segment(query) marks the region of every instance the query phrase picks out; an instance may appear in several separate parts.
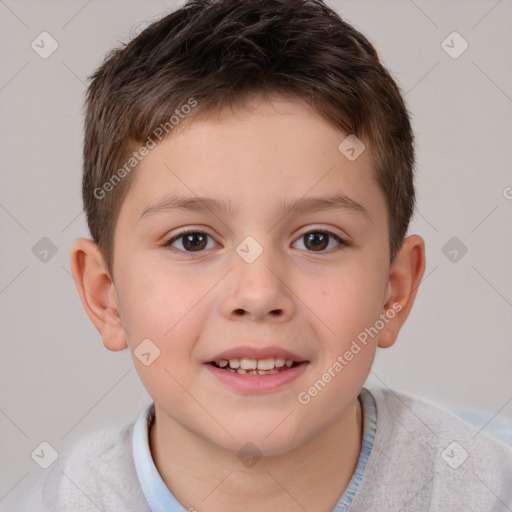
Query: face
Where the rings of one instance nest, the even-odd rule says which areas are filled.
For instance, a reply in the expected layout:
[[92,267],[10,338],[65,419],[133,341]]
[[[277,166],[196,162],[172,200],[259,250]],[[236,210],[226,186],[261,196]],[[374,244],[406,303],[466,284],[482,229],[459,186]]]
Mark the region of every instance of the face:
[[[264,454],[281,454],[309,440],[341,418],[357,396],[367,376],[374,357],[378,335],[358,343],[360,350],[354,349],[353,341],[382,316],[389,276],[389,251],[385,201],[372,172],[368,149],[352,162],[337,148],[346,136],[299,102],[275,99],[271,102],[256,102],[249,108],[195,121],[156,147],[141,162],[120,211],[114,239],[113,279],[120,313],[132,354],[144,342],[147,363],[159,354],[148,366],[134,356],[134,363],[142,381],[154,401],[159,417],[223,448],[236,450],[250,441]],[[236,372],[237,360],[249,373]],[[352,358],[343,357],[352,348]],[[260,365],[260,374],[250,368]]]

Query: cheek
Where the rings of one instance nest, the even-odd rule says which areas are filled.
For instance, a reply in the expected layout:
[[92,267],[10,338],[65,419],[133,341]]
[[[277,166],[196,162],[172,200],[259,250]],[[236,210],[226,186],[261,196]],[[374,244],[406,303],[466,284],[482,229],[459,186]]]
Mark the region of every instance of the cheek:
[[[129,305],[125,312],[129,322],[129,344],[135,368],[144,387],[158,404],[172,403],[172,407],[184,413],[195,405],[185,390],[192,389],[196,374],[192,366],[201,364],[193,357],[195,344],[200,337],[202,325],[199,319],[204,318],[208,315],[207,302],[198,300],[207,292],[207,284],[191,286],[187,279],[147,273],[132,280],[132,287],[124,291],[130,296]],[[139,356],[142,351],[137,347],[142,347],[141,340],[150,340],[148,352],[158,354],[148,366]]]
[[382,302],[381,298],[382,275],[368,264],[362,263],[349,267],[348,265],[337,273],[337,277],[324,281],[322,287],[314,296],[316,303],[314,311],[322,321],[317,323],[326,335],[322,335],[323,350],[314,373],[299,399],[301,406],[308,407],[310,403],[317,410],[322,412],[325,422],[329,423],[335,420],[348,404],[356,398],[370,371],[374,359],[378,337],[369,335],[367,329],[375,324],[381,312]]
[[199,283],[191,281],[189,277],[178,272],[164,272],[157,266],[149,266],[146,271],[124,276],[122,293],[124,306],[123,311],[125,319],[129,322],[128,329],[138,337],[142,336],[149,337],[153,336],[165,343],[174,336],[175,331],[179,329],[181,323],[195,307],[202,293]]
[[[309,296],[311,300],[308,304],[323,322],[326,328],[326,333],[334,340],[337,348],[341,348],[366,328],[374,324],[382,309],[383,286],[381,274],[369,264],[362,263],[344,267],[319,283],[318,280],[313,281],[301,292],[305,297]],[[311,290],[317,290],[312,295]],[[308,291],[308,295],[304,295]]]
[[[200,333],[201,325],[197,318],[204,318],[206,305],[199,300],[205,293],[208,284],[191,283],[188,277],[178,273],[160,272],[155,267],[145,272],[131,273],[127,271],[120,281],[124,284],[121,293],[122,317],[127,333],[128,342],[136,368],[145,386],[153,388],[165,381],[172,381],[170,373],[183,383],[186,376],[184,369],[190,365],[193,346]],[[142,341],[149,347],[143,353],[150,353],[150,357],[138,358]],[[146,366],[147,359],[155,361]]]

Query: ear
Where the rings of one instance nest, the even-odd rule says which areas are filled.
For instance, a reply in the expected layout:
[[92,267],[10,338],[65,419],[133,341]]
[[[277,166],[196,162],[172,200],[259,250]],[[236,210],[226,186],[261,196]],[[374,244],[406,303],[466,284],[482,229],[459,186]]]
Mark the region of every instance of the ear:
[[378,347],[387,348],[393,345],[398,335],[400,329],[408,317],[416,296],[417,291],[425,270],[425,245],[423,239],[417,235],[412,235],[405,238],[404,242],[391,267],[388,284],[386,292],[384,308],[386,316],[389,320],[379,334]]
[[116,290],[99,246],[91,240],[81,238],[74,241],[71,247],[71,268],[73,276],[83,307],[94,325],[100,333],[105,347],[110,350],[117,351],[127,348],[126,336],[122,324]]

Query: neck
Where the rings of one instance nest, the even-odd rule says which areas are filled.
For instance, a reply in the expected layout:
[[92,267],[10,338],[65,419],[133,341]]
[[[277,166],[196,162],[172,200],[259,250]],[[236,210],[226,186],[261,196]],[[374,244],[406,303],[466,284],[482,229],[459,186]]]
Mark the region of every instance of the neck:
[[159,409],[155,407],[155,419],[149,433],[151,451],[156,467],[170,491],[185,508],[205,512],[227,512],[243,510],[249,512],[263,510],[307,510],[311,512],[323,512],[332,510],[345,490],[356,468],[362,441],[362,414],[359,400],[355,400],[335,422],[307,442],[284,454],[262,457],[253,467],[244,467],[232,452],[210,442],[183,428]]

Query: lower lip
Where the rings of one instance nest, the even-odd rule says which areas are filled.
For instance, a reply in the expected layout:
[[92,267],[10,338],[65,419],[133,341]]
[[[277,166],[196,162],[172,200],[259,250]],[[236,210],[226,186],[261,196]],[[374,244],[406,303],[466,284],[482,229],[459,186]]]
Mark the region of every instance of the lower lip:
[[280,388],[298,378],[305,370],[308,365],[307,361],[293,367],[278,373],[263,375],[257,375],[241,374],[218,368],[210,364],[205,364],[207,370],[222,382],[228,385],[239,392],[249,394],[258,394],[271,392]]

